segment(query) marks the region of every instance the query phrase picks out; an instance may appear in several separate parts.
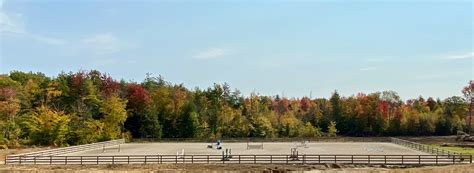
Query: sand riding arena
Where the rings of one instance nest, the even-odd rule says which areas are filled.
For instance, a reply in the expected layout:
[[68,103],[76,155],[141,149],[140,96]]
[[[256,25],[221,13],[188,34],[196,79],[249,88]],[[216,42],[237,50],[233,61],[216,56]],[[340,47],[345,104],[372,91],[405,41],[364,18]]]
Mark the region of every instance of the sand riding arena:
[[344,164],[377,165],[435,165],[458,164],[472,164],[472,155],[467,155],[446,151],[429,146],[395,138],[387,138],[379,141],[349,140],[308,140],[286,141],[228,141],[224,140],[219,144],[208,142],[135,142],[126,143],[124,139],[89,144],[14,155],[6,156],[5,164],[49,164],[53,165],[66,164],[84,165],[89,164],[207,164],[325,164],[329,163]]

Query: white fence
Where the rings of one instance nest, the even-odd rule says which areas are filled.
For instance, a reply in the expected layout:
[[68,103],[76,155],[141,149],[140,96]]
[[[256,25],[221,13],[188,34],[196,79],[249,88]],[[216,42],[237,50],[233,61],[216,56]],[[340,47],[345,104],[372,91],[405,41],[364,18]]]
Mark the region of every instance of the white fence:
[[100,142],[88,144],[75,146],[66,147],[53,149],[40,151],[36,152],[24,153],[13,155],[6,156],[8,157],[27,156],[48,156],[61,155],[76,152],[98,149],[118,145],[125,143],[125,139],[117,139],[119,140],[115,140]]

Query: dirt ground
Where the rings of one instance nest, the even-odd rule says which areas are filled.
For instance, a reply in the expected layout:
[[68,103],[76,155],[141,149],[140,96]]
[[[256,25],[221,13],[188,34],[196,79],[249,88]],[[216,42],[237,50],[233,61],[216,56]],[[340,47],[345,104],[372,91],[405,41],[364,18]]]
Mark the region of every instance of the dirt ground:
[[[347,172],[351,173],[360,172],[416,173],[420,172],[423,173],[474,173],[474,164],[439,166],[409,167],[373,167],[349,165],[337,165],[333,164],[321,165],[273,165],[269,164],[259,165],[252,164],[248,165],[234,164],[181,164],[177,165],[173,164],[166,164],[160,165],[156,164],[146,165],[137,164],[131,165],[39,165],[6,165],[0,164],[0,173],[8,172],[19,173],[90,173],[147,173],[151,172],[164,173],[186,173],[190,172],[207,173],[214,173],[221,172],[225,173],[280,172],[328,173],[337,172]],[[308,154],[366,154],[370,151],[370,154],[426,154],[421,152],[390,143],[374,142],[341,143],[337,142],[325,142],[315,143],[309,143],[308,148],[301,147],[298,151]],[[120,155],[133,154],[155,154],[159,152],[162,154],[175,154],[185,149],[186,154],[221,154],[221,150],[207,149],[208,143],[128,143],[121,145]],[[289,154],[290,148],[296,144],[291,142],[264,143],[264,150],[257,149],[247,150],[246,143],[240,143],[224,143],[224,148],[232,148],[233,155],[240,154],[267,154],[272,153],[285,154]],[[440,144],[454,141],[455,137],[451,136],[446,136],[442,137],[404,137],[403,139],[426,144]],[[118,152],[117,148],[111,147],[102,152],[102,149],[75,153],[73,155],[116,155]],[[13,154],[38,151],[47,148],[29,148],[25,149],[18,149],[0,150],[0,155],[3,161],[4,156],[8,154]],[[376,149],[384,148],[382,153],[378,150],[367,150],[371,148]]]
[[[177,152],[182,153],[184,149],[185,155],[221,155],[223,150],[211,149],[207,148],[208,143],[128,143],[120,145],[120,153],[118,150],[118,146],[114,146],[106,149],[107,150],[99,149],[67,154],[69,156],[78,156],[129,155],[156,155],[160,154],[165,155],[175,155]],[[350,142],[312,142],[307,144],[307,147],[299,147],[297,151],[301,154],[352,154],[375,155],[379,154],[394,155],[423,155],[428,154],[391,143],[375,142],[358,142],[354,143]],[[295,143],[287,142],[263,142],[263,149],[247,149],[247,143],[238,142],[234,143],[224,143],[222,146],[224,150],[227,148],[232,149],[232,155],[261,154],[291,154],[291,148],[295,146]],[[257,145],[262,143],[255,143],[252,145]]]
[[87,165],[82,166],[78,165],[57,165],[53,166],[45,165],[14,165],[0,165],[0,173],[5,173],[9,172],[18,173],[97,173],[149,173],[153,172],[160,173],[192,173],[190,172],[202,173],[260,173],[258,172],[267,173],[273,172],[280,173],[331,173],[335,172],[354,173],[368,172],[373,173],[377,172],[392,173],[470,173],[474,172],[474,164],[462,165],[438,166],[416,167],[358,167],[350,165],[244,165],[228,164],[208,165],[192,164],[182,165],[167,164],[163,165]]

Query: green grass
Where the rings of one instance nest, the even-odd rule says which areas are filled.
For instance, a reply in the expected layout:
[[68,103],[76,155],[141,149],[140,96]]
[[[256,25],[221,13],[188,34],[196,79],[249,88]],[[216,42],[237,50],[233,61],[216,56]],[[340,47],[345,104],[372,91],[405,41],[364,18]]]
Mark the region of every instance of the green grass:
[[435,145],[431,145],[434,147],[446,150],[446,151],[450,151],[460,153],[474,155],[474,148],[467,148],[459,147],[445,146]]

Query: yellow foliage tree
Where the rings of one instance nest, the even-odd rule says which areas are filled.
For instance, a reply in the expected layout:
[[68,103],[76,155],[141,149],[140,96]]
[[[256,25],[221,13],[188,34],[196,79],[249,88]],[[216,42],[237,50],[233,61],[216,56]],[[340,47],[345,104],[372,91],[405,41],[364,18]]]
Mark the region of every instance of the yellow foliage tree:
[[61,111],[56,111],[48,108],[44,106],[41,106],[36,109],[29,118],[24,121],[24,122],[29,132],[30,139],[35,143],[45,145],[61,146],[66,144],[66,140],[65,136],[68,132],[69,128],[68,129],[68,124],[70,120],[69,115],[68,115]]
[[103,115],[103,117],[101,120],[104,124],[104,134],[103,138],[107,140],[113,139],[120,138],[120,130],[122,127],[127,117],[126,105],[127,101],[119,98],[119,97],[115,95],[110,97],[109,97],[103,101],[101,106],[100,111]]

